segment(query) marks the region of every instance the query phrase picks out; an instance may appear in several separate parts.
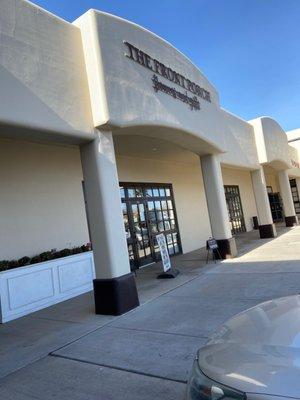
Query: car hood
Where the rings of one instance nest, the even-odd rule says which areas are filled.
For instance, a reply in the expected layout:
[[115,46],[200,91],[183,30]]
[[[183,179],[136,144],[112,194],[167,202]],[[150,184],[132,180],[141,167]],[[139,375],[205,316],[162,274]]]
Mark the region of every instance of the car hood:
[[198,355],[200,368],[208,377],[224,384],[249,393],[257,393],[289,397],[300,398],[300,295],[273,300],[263,303],[237,315],[229,320],[218,329],[204,348],[200,350]]

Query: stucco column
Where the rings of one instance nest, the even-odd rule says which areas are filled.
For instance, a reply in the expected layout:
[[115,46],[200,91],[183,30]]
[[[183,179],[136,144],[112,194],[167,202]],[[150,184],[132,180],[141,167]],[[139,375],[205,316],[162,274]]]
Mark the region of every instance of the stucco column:
[[228,211],[225,197],[224,188],[219,157],[216,155],[207,155],[200,158],[205,189],[206,197],[210,220],[211,228],[213,236],[217,241],[219,246],[219,251],[223,259],[228,258],[235,257],[237,253],[235,240],[232,236],[229,221]]
[[289,178],[287,170],[282,170],[278,172],[278,176],[281,198],[282,198],[283,206],[285,217],[285,222],[287,227],[295,226],[294,225],[298,222],[295,211],[292,195],[290,185]]
[[118,176],[117,172],[112,133],[95,130],[95,140],[81,147],[81,156],[84,179],[84,183],[90,232],[94,256],[96,276],[94,283],[94,290],[96,313],[101,314],[119,315],[139,305],[138,297],[134,275],[130,271],[127,247],[120,200]]
[[272,238],[277,236],[275,225],[274,225],[268,196],[263,168],[261,167],[251,172],[252,184],[256,203],[257,213],[258,213],[259,227],[260,238]]

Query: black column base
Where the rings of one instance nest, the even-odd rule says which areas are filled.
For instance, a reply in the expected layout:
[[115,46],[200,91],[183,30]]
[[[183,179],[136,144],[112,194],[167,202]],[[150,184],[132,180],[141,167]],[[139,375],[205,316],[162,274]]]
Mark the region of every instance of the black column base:
[[298,224],[298,217],[297,219],[296,215],[292,215],[294,216],[286,216],[285,219],[286,227],[293,227],[293,226]]
[[215,251],[215,257],[218,259],[223,259],[234,258],[237,254],[237,250],[235,238],[231,237],[233,238],[227,239],[217,240],[218,247],[218,251]]
[[157,279],[170,279],[174,278],[178,276],[180,272],[178,269],[172,268],[168,270],[168,271],[160,273],[157,277]]
[[277,235],[276,229],[274,224],[272,223],[273,224],[259,225],[259,230],[260,238],[264,239],[267,238],[275,238]]
[[134,274],[130,273],[119,277],[110,279],[95,279],[93,282],[94,288],[95,310],[96,314],[111,315],[121,315],[139,306],[139,301]]

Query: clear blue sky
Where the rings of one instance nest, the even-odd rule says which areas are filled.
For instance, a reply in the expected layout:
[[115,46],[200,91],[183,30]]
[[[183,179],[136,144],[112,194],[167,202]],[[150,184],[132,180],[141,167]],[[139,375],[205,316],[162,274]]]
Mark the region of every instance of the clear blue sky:
[[300,127],[300,0],[154,0],[150,1],[142,0],[33,0],[33,2],[69,21],[72,21],[91,7],[114,14],[138,23],[167,40],[189,57],[218,89],[223,107],[247,120],[263,115],[271,116],[279,122],[285,130],[289,130]]

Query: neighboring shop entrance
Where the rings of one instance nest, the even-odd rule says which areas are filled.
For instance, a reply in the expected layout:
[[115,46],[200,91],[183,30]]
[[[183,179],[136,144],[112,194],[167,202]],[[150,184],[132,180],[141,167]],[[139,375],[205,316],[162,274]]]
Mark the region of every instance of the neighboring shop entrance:
[[269,200],[272,217],[274,223],[281,222],[282,222],[284,217],[283,213],[283,209],[281,199],[279,193],[273,193],[272,186],[267,186]]
[[173,194],[172,185],[168,184],[130,183],[120,183],[120,190],[124,222],[131,269],[133,270],[160,260],[160,255],[157,243],[155,238],[158,233],[165,233],[170,256],[181,252],[181,247],[177,220]]
[[292,193],[293,200],[296,214],[300,214],[300,202],[299,195],[295,179],[291,179],[290,182],[291,189]]
[[227,205],[232,234],[236,234],[238,233],[245,232],[246,230],[243,212],[242,206],[239,189],[238,185],[225,185],[224,188]]

